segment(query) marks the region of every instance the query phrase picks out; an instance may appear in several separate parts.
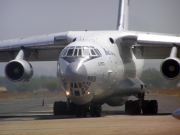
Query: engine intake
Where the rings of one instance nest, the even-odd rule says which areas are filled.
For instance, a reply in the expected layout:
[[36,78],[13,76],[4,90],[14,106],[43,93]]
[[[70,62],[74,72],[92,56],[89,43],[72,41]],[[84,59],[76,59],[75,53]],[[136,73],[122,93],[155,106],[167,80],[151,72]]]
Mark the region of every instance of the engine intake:
[[167,79],[170,79],[171,80],[180,78],[180,60],[177,58],[168,58],[163,61],[165,62],[162,62],[161,67],[161,72],[163,76]]
[[11,61],[6,65],[5,70],[5,74],[8,79],[15,82],[20,81],[26,81],[24,82],[30,81],[28,80],[32,77],[33,73],[33,70],[32,65],[28,62],[24,60],[13,60]]

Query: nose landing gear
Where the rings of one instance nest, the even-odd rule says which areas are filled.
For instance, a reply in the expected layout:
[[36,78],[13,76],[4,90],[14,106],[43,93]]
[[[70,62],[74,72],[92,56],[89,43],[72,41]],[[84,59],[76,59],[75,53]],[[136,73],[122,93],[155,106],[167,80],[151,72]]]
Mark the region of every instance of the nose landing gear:
[[88,113],[89,113],[91,117],[101,117],[102,115],[102,106],[99,104],[90,104],[90,103],[83,105],[77,105],[69,101],[71,100],[67,99],[67,102],[59,101],[54,102],[53,111],[55,116],[56,115],[76,115],[76,117],[87,117]]

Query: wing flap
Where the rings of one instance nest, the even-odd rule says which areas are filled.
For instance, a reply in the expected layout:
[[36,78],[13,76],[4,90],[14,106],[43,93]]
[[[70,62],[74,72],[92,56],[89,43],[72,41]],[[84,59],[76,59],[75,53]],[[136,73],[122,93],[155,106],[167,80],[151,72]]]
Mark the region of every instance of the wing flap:
[[147,47],[141,46],[133,46],[132,50],[134,54],[136,57],[136,58],[141,59],[164,59],[168,57],[169,57],[171,50],[172,47],[159,47],[161,46],[155,47],[149,47],[145,46]]
[[172,35],[154,34],[138,32],[123,32],[122,35],[121,40],[123,45],[126,46],[130,47],[131,45],[134,55],[135,53],[136,58],[141,59],[163,59],[169,57],[170,55],[171,50],[173,46],[176,46],[178,49],[177,57],[180,58],[180,37],[177,35]]
[[[47,48],[49,49],[32,49],[30,50],[30,54],[28,58],[25,58],[25,60],[30,61],[56,61],[58,59],[59,55],[63,48],[49,48],[51,49]],[[1,51],[0,54],[0,60],[1,62],[5,62],[15,59],[16,55],[18,54],[19,50],[15,50],[11,51]]]

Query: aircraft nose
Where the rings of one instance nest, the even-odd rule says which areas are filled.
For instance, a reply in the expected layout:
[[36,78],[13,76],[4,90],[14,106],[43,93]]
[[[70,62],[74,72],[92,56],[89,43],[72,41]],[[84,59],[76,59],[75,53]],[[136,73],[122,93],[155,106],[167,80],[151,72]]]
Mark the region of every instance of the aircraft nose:
[[83,81],[87,79],[87,70],[85,66],[84,65],[77,62],[72,62],[74,63],[70,63],[67,68],[65,73],[65,77],[67,80],[72,82]]

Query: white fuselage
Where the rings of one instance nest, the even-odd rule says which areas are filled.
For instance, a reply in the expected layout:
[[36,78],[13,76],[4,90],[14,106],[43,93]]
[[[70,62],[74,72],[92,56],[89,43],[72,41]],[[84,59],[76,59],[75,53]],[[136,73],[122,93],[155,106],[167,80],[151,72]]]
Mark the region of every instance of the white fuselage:
[[[80,105],[85,104],[91,101],[98,102],[102,104],[104,103],[108,103],[108,101],[113,99],[118,100],[119,104],[123,104],[126,99],[128,95],[121,94],[121,89],[117,88],[119,82],[127,78],[132,78],[139,77],[142,73],[144,62],[143,60],[137,60],[133,54],[131,48],[125,48],[121,47],[121,44],[115,43],[113,38],[111,42],[109,35],[105,35],[104,32],[98,32],[98,34],[95,32],[83,32],[76,37],[75,41],[70,44],[64,48],[59,57],[57,65],[57,74],[61,79],[63,87],[66,92],[66,96],[73,102]],[[118,34],[117,32],[113,33],[112,31],[112,35]],[[121,95],[115,95],[116,91]],[[87,38],[91,36],[91,39]],[[69,34],[73,34],[73,32]]]

